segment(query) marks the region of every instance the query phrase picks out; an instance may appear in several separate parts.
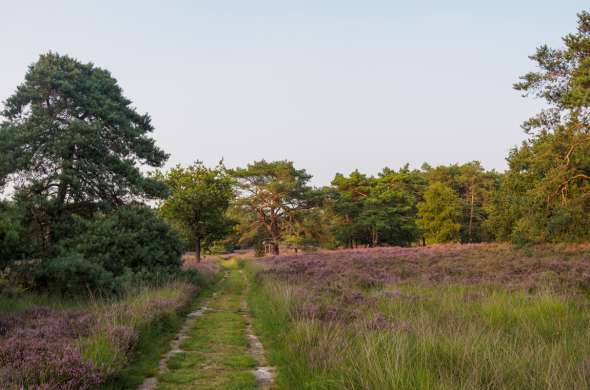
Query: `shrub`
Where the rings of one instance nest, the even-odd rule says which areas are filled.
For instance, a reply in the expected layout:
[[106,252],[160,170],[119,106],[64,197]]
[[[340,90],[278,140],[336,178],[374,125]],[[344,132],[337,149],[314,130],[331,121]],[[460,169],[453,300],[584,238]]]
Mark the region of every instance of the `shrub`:
[[122,275],[130,270],[134,273],[141,273],[174,272],[180,269],[183,244],[166,223],[147,207],[135,205],[122,207],[111,213],[98,216],[95,220],[79,220],[81,227],[80,235],[64,241],[61,245],[64,252],[72,252],[80,253],[84,258],[93,263],[101,266],[116,277]]
[[8,275],[0,273],[0,297],[7,297],[11,298],[20,296],[26,291],[23,287],[18,281],[8,277]]
[[191,268],[182,271],[181,276],[183,278],[190,283],[196,286],[206,288],[211,286],[211,280],[205,275],[196,269],[195,268]]
[[24,254],[23,248],[28,247],[24,244],[23,240],[25,230],[22,223],[22,216],[19,210],[13,205],[7,202],[0,202],[0,270],[10,264],[10,261],[22,258]]
[[63,295],[78,295],[82,292],[86,292],[90,291],[95,292],[111,293],[117,290],[118,288],[112,273],[104,269],[101,265],[88,261],[78,254],[72,254],[66,256],[44,261],[35,269],[35,283],[37,287]]

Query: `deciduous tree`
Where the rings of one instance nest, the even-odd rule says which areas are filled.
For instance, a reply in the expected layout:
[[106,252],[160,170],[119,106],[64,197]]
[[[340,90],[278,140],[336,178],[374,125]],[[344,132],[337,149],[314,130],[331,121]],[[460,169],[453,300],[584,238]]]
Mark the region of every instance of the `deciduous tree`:
[[200,261],[202,249],[206,249],[217,240],[224,238],[230,232],[234,222],[225,215],[233,198],[233,181],[222,165],[212,169],[205,167],[200,161],[194,164],[185,168],[177,166],[164,174],[158,172],[155,176],[169,188],[171,194],[160,206],[160,212],[173,226],[177,227],[194,246],[197,260]]
[[422,229],[425,234],[427,241],[438,243],[442,242],[459,241],[461,229],[461,201],[452,188],[440,182],[436,182],[429,185],[424,193],[424,200],[418,204],[418,226]]

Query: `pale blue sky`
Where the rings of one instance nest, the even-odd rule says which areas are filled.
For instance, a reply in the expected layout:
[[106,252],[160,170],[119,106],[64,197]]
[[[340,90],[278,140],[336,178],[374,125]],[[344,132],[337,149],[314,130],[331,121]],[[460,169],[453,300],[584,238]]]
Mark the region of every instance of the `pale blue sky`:
[[588,6],[587,1],[564,0],[480,1],[362,1],[330,0],[264,1],[31,1],[23,2],[0,0],[0,28],[1,46],[0,100],[5,100],[22,80],[27,66],[49,49],[110,70],[139,111],[151,113],[159,145],[171,154],[170,164],[191,162],[198,159],[213,165],[223,156],[228,166],[240,166],[257,159],[289,159],[315,176],[314,184],[328,184],[335,172],[348,172],[355,168],[374,175],[385,166],[397,168],[407,162],[418,168],[424,160],[434,165],[479,160],[488,168],[504,169],[506,152],[525,137],[518,125],[541,106],[538,101],[524,99],[510,87],[520,75],[534,68],[528,57],[541,42],[559,46],[561,36],[575,29],[576,13]]

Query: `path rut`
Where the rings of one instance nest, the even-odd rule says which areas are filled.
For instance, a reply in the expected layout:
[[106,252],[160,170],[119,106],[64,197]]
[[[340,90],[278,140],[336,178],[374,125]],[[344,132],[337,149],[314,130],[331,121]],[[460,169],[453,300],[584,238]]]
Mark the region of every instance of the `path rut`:
[[275,369],[269,365],[265,355],[264,347],[254,332],[252,317],[245,298],[248,290],[248,279],[242,271],[234,268],[226,271],[223,280],[219,283],[215,293],[197,310],[189,314],[183,327],[171,342],[169,351],[161,357],[157,376],[146,378],[139,390],[172,389],[274,389]]

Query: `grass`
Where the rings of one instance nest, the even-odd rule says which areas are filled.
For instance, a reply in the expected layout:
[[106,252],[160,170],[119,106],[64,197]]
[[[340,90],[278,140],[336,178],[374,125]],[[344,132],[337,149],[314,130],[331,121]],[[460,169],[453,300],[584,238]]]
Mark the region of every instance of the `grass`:
[[0,319],[0,325],[8,326],[8,333],[0,341],[0,346],[7,357],[0,362],[0,371],[8,369],[11,373],[6,377],[0,374],[0,386],[44,385],[52,388],[90,386],[100,383],[103,389],[135,389],[146,377],[154,374],[162,353],[168,349],[169,342],[184,322],[186,312],[197,304],[195,300],[198,287],[179,279],[158,287],[141,286],[120,299],[103,299],[97,298],[70,300],[56,297],[25,294],[16,298],[1,297],[0,306],[11,307]]
[[[563,281],[565,287],[547,288],[546,284],[530,285],[487,283],[462,280],[454,275],[450,282],[434,283],[415,278],[379,283],[369,287],[355,276],[355,270],[349,271],[350,278],[325,271],[331,262],[317,259],[307,265],[303,272],[312,273],[317,266],[327,276],[323,283],[309,283],[309,278],[257,270],[256,283],[250,291],[249,302],[253,312],[255,329],[268,350],[271,363],[279,367],[278,386],[284,389],[555,389],[590,388],[590,299],[584,290],[571,289],[568,279]],[[289,265],[290,259],[283,259],[281,267],[298,269]],[[333,253],[335,262],[339,253]],[[421,261],[414,256],[411,261]]]
[[169,371],[159,376],[160,389],[188,389],[192,388],[207,389],[256,389],[256,379],[251,369],[257,364],[253,357],[249,355],[248,348],[249,343],[246,332],[247,323],[242,311],[242,306],[246,285],[244,275],[241,271],[242,263],[234,259],[221,262],[227,276],[218,284],[217,295],[211,298],[207,310],[201,317],[197,318],[187,335],[189,337],[181,344],[181,348],[184,352],[174,355],[167,363]]
[[68,299],[56,296],[45,294],[34,294],[26,292],[15,296],[8,296],[0,294],[0,313],[8,314],[11,313],[17,313],[29,309],[37,307],[45,307],[59,310],[78,309],[83,309],[87,307],[89,303],[88,299]]
[[[276,384],[279,388],[294,389],[299,388],[303,389],[314,388],[314,383],[319,380],[326,383],[329,379],[320,373],[311,373],[314,369],[303,356],[297,353],[297,338],[295,326],[289,321],[289,312],[292,302],[292,290],[285,285],[265,283],[260,283],[252,276],[253,283],[248,296],[248,303],[252,312],[254,330],[266,348],[268,360],[270,364],[279,368],[278,374],[276,378]],[[250,267],[249,272],[254,273],[254,269]]]
[[[110,379],[102,388],[109,389],[135,389],[143,382],[146,377],[156,376],[158,372],[158,367],[161,357],[169,348],[170,342],[176,335],[186,320],[185,314],[199,307],[202,301],[211,295],[211,290],[209,289],[200,293],[192,299],[178,312],[171,312],[155,321],[148,322],[142,326],[139,330],[138,342],[133,351],[133,358],[127,367],[110,378]],[[174,359],[181,358],[177,354]]]
[[[182,319],[179,314],[190,301],[193,293],[189,291],[191,287],[183,282],[174,282],[162,287],[156,288],[145,288],[121,301],[113,302],[102,302],[98,301],[92,304],[90,310],[96,313],[97,319],[93,332],[80,340],[80,346],[83,357],[89,360],[109,374],[116,374],[126,367],[133,355],[129,353],[128,348],[134,348],[135,343],[141,336],[148,337],[158,337],[158,331],[164,331],[164,335],[182,323]],[[133,338],[127,342],[126,337]]]

